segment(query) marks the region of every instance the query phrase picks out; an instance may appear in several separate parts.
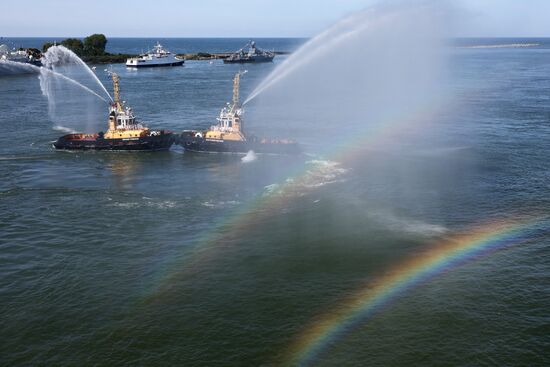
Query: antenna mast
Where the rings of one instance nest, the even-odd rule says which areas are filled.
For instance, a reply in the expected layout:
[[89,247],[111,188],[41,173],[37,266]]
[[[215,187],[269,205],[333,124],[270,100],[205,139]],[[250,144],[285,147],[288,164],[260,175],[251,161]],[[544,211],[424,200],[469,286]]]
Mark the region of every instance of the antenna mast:
[[240,77],[241,73],[240,72],[235,75],[233,89],[233,108],[237,108],[239,104],[239,93],[240,81]]
[[119,77],[116,73],[112,72],[110,72],[113,81],[114,95],[114,101],[117,107],[117,110],[121,111],[122,109],[122,105],[120,99]]

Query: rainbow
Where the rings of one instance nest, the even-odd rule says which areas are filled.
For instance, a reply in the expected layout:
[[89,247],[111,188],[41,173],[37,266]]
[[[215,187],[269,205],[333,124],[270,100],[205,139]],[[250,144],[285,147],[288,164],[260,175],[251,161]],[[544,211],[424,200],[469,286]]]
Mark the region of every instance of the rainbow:
[[[172,265],[161,268],[154,278],[142,293],[141,302],[150,303],[170,292],[170,287],[175,281],[199,270],[205,263],[215,258],[219,254],[222,247],[226,246],[227,238],[244,232],[253,226],[259,220],[270,216],[290,201],[295,198],[297,193],[316,189],[315,184],[311,185],[322,172],[324,166],[306,163],[301,170],[277,185],[276,189],[257,196],[243,205],[239,208],[212,225],[212,229],[208,231],[187,249],[183,258]],[[334,147],[327,155],[342,171],[348,171],[340,164],[365,157],[365,152],[375,150],[388,144],[404,129],[411,126],[416,128],[432,123],[438,109],[432,106],[425,106],[414,111],[408,116],[390,116],[376,124],[368,125],[363,133],[355,137],[344,147]]]
[[369,283],[335,311],[319,318],[298,337],[296,343],[291,346],[287,365],[300,366],[312,365],[331,345],[341,338],[357,325],[381,311],[394,301],[403,296],[410,290],[424,283],[437,276],[498,251],[522,244],[533,239],[543,231],[548,231],[549,226],[548,217],[539,217],[513,223],[499,223],[486,225],[467,234],[455,237],[437,245],[419,256],[398,266],[386,276],[373,283]]

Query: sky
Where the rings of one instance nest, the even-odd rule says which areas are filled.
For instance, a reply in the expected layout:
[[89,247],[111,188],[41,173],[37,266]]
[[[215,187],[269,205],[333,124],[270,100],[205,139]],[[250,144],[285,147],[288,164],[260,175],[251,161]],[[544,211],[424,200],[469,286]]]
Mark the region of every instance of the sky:
[[[56,37],[80,37],[101,32],[110,37],[309,37],[318,33],[346,15],[379,2],[387,2],[393,0],[130,0],[94,0],[90,1],[74,0],[0,0],[0,37],[29,37],[33,36]],[[453,26],[452,35],[459,37],[523,37],[550,36],[550,0],[433,0],[451,2],[453,11]]]

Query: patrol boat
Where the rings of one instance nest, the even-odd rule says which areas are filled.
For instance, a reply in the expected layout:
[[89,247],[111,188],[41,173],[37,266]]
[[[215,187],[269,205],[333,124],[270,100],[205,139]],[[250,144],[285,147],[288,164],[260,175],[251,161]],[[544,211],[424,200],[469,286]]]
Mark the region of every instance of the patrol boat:
[[109,113],[108,128],[107,132],[100,132],[96,134],[70,134],[60,137],[53,145],[56,149],[75,150],[108,150],[117,151],[121,150],[138,151],[153,151],[168,150],[175,141],[175,137],[173,133],[164,130],[156,131],[151,130],[137,121],[131,108],[126,106],[125,102],[120,100],[119,78],[116,73],[110,73],[114,84],[114,102],[109,105]]
[[275,140],[250,136],[244,133],[242,119],[243,109],[239,102],[239,93],[240,77],[244,73],[240,72],[235,75],[233,82],[233,97],[232,104],[229,104],[221,110],[219,117],[217,118],[218,124],[205,131],[189,130],[184,131],[179,137],[178,143],[187,151],[195,152],[214,153],[232,153],[245,154],[252,150],[256,153],[263,154],[297,154],[301,152],[299,145],[295,141],[289,140]]
[[27,49],[19,48],[18,50],[14,50],[10,51],[8,46],[5,44],[0,44],[0,61],[9,61],[30,64],[37,66],[41,66],[41,62],[40,60],[41,56],[39,51],[35,49]]
[[0,76],[11,75],[36,73],[39,69],[29,65],[41,66],[41,62],[39,53],[29,49],[28,50],[22,49],[10,51],[9,47],[4,44],[0,44]]
[[185,60],[178,58],[170,52],[164,48],[158,41],[156,46],[150,51],[137,57],[127,59],[126,66],[132,68],[152,67],[167,66],[179,66],[184,64]]
[[232,54],[227,58],[223,60],[225,64],[226,63],[251,63],[272,62],[275,56],[275,53],[259,49],[254,41],[251,41],[242,48],[236,52]]

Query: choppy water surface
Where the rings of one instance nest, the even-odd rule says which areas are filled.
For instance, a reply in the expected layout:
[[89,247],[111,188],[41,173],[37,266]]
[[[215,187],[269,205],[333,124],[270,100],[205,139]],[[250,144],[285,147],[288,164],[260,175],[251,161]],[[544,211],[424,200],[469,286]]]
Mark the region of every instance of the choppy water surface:
[[[2,129],[0,136],[0,360],[2,365],[99,365],[274,366],[289,364],[291,350],[319,317],[338,310],[359,289],[444,238],[497,219],[513,220],[550,213],[550,66],[548,40],[480,40],[471,45],[539,43],[535,48],[457,48],[452,52],[450,85],[454,99],[430,130],[413,132],[432,139],[410,146],[381,146],[357,153],[321,157],[306,136],[306,155],[296,158],[261,156],[243,161],[241,157],[188,154],[177,148],[165,153],[71,153],[54,151],[49,143],[63,132],[55,130],[36,75],[0,77],[0,110]],[[388,365],[548,365],[549,245],[548,232],[521,245],[487,256],[436,277],[410,291],[327,346],[314,365],[341,366]],[[176,130],[209,126],[231,94],[231,78],[240,66],[188,61],[184,67],[133,71],[116,64],[112,69],[121,75],[123,97],[148,126]],[[246,96],[275,65],[249,65],[242,87]],[[257,118],[247,126],[255,133],[291,133],[264,126],[251,105],[249,110]],[[232,49],[236,41],[205,40],[205,52]],[[117,52],[135,52],[136,40],[116,40]],[[297,40],[272,40],[278,49],[295,49]],[[97,76],[110,88],[104,65],[96,67]],[[171,47],[185,49],[190,40],[171,40]],[[104,115],[97,128],[104,129]]]

